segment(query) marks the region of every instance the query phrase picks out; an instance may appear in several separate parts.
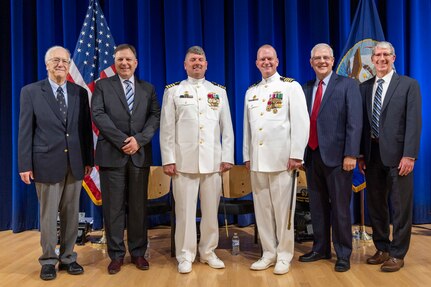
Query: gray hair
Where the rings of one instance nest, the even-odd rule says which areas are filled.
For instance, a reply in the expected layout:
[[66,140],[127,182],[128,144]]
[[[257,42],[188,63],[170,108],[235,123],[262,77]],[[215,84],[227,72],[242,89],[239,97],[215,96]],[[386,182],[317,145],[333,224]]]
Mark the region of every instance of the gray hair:
[[328,44],[324,43],[321,43],[317,44],[312,48],[310,56],[312,58],[314,54],[315,50],[322,48],[325,48],[329,50],[331,58],[332,57],[334,57],[333,49]]
[[392,55],[395,55],[395,50],[393,46],[390,42],[384,41],[380,41],[382,42],[378,42],[372,49],[372,55],[375,55],[375,52],[376,48],[387,49],[389,49],[390,50]]
[[191,54],[203,55],[205,58],[206,60],[206,56],[204,51],[202,47],[198,46],[194,46],[190,47],[187,51],[185,56],[185,60],[186,60],[188,55]]
[[44,61],[45,59],[45,64],[47,64],[50,59],[50,56],[53,51],[58,49],[62,49],[66,51],[68,55],[69,60],[70,62],[70,55],[71,55],[69,51],[69,50],[61,46],[51,46],[53,47],[49,48],[45,54]]

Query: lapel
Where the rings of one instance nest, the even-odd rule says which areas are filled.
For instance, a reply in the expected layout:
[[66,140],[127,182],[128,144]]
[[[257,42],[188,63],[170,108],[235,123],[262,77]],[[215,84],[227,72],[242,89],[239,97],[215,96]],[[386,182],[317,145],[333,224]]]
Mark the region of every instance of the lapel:
[[146,91],[143,87],[143,83],[135,76],[135,95],[133,108],[134,112],[132,115],[134,115],[137,110],[140,109],[143,111],[145,110],[145,106],[143,106],[141,109],[140,105],[144,105],[145,105],[146,101],[147,92]]
[[[111,84],[115,93],[119,98],[122,104],[124,109],[126,110],[128,114],[130,114],[125,95],[123,87],[123,82],[122,84],[121,80],[118,75],[114,75],[116,76],[110,77],[111,81]],[[135,92],[135,99],[136,97],[136,90]]]
[[372,115],[373,105],[372,101],[373,93],[373,86],[375,81],[375,77],[373,77],[365,83],[366,86],[365,97],[367,113],[369,122],[372,123]]
[[394,72],[388,87],[388,89],[385,95],[384,101],[383,102],[381,114],[383,114],[383,113],[394,93],[399,83],[399,80],[400,78],[398,74]]
[[68,104],[67,107],[67,124],[71,123],[74,113],[76,106],[79,102],[79,96],[80,98],[78,87],[75,86],[68,82],[66,87],[67,89]]
[[63,120],[62,116],[60,112],[58,104],[54,95],[50,84],[48,79],[47,79],[43,82],[42,87],[42,94],[45,99],[48,103],[48,104],[56,116],[63,125],[65,124]]
[[328,84],[325,91],[323,95],[323,98],[320,106],[319,113],[322,111],[325,105],[329,100],[329,99],[332,95],[336,85],[337,85],[339,78],[339,76],[334,72],[332,72],[332,74],[328,82]]
[[307,105],[309,115],[311,115],[312,99],[313,85],[314,87],[315,80],[310,80],[312,81],[307,82],[305,88],[305,93]]

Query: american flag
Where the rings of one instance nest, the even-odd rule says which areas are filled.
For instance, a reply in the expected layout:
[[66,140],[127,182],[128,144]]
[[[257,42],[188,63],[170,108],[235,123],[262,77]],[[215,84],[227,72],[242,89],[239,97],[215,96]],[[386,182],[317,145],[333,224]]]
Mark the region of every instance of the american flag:
[[[84,87],[88,91],[90,103],[95,83],[99,79],[111,76],[115,74],[114,58],[113,58],[115,46],[114,40],[111,34],[98,1],[99,0],[90,0],[88,8],[82,28],[76,46],[71,63],[68,80]],[[102,205],[98,167],[94,167],[90,175],[85,177],[83,182],[83,186],[95,205]],[[96,147],[98,131],[93,123],[93,131],[94,147]]]

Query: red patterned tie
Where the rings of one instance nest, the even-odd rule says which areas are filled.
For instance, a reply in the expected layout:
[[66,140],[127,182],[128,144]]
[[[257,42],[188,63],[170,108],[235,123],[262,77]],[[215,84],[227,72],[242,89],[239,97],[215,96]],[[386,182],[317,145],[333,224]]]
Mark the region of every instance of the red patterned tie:
[[308,144],[311,149],[314,150],[318,147],[317,123],[317,119],[318,113],[320,107],[322,96],[322,88],[323,82],[322,79],[319,83],[316,93],[313,106],[312,111],[310,118],[310,131],[309,140]]

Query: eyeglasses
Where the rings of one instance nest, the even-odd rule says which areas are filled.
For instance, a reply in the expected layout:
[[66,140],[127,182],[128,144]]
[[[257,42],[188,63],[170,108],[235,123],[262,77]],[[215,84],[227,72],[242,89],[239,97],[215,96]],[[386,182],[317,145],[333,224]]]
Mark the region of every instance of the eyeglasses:
[[58,65],[60,62],[65,65],[69,65],[70,64],[70,60],[62,58],[52,58],[47,61],[51,61],[56,65]]
[[374,54],[373,56],[379,58],[382,56],[385,58],[389,57],[393,55],[392,53],[376,53],[378,54]]
[[329,61],[333,58],[330,56],[316,56],[311,58],[312,60],[318,62],[316,61],[320,61],[322,60],[326,62],[327,61]]

